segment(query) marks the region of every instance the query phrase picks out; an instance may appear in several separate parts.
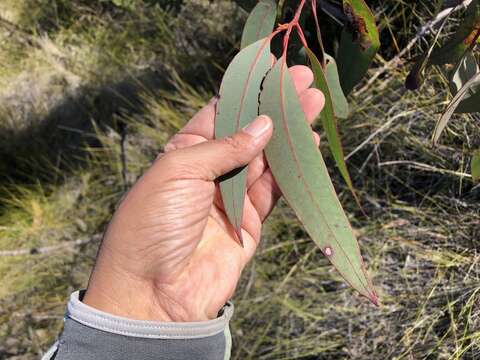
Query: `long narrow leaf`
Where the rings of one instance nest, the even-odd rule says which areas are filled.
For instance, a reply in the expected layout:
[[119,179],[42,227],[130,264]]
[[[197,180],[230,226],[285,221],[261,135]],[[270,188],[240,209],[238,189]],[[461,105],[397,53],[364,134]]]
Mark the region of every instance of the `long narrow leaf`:
[[343,178],[353,195],[358,205],[361,207],[360,202],[357,196],[345,161],[343,149],[340,136],[337,127],[337,122],[335,117],[333,100],[329,85],[318,59],[312,51],[306,48],[306,53],[310,60],[312,70],[314,74],[314,86],[323,92],[325,99],[325,104],[320,116],[321,122],[327,137],[330,150],[334,158],[338,168]]
[[250,14],[245,25],[243,32],[241,44],[242,49],[265,37],[269,36],[273,30],[275,24],[277,13],[277,3],[273,0],[260,0]]
[[[242,50],[233,60],[227,69],[222,81],[216,115],[215,128],[216,139],[234,134],[253,120],[258,114],[258,96],[260,92],[262,81],[271,64],[270,51],[270,40],[262,39]],[[244,168],[226,176],[221,181],[220,186],[223,202],[227,216],[241,240],[241,228],[243,217],[243,210],[246,187],[247,169]]]
[[341,274],[354,288],[373,302],[377,304],[377,297],[365,270],[358,244],[348,220],[337,197],[322,157],[314,141],[286,64],[286,60],[283,56],[266,76],[260,98],[260,112],[268,115],[274,120],[274,134],[265,151],[269,165],[282,192],[309,234]]
[[[471,79],[474,75],[480,71],[478,66],[477,61],[472,51],[467,51],[461,59],[453,71],[449,82],[450,88],[454,96],[458,92],[466,82]],[[464,99],[470,96],[468,95],[473,95],[473,89],[471,89]]]
[[325,57],[326,63],[325,72],[326,78],[330,91],[336,117],[342,119],[348,118],[349,114],[349,105],[342,88],[340,82],[337,65],[335,59],[331,56],[325,53]]
[[480,78],[480,73],[478,73],[470,79],[458,92],[452,100],[438,121],[435,128],[433,136],[433,144],[437,145],[439,139],[443,131],[447,125],[451,117],[468,92],[471,87],[475,85]]
[[340,44],[337,56],[337,62],[339,70],[341,84],[345,94],[348,95],[351,91],[364,77],[370,65],[380,46],[380,42],[378,29],[376,25],[375,18],[366,3],[362,0],[343,0],[344,11],[349,21],[342,33]]
[[[449,84],[453,95],[456,95],[461,88],[474,76],[480,71],[475,57],[472,51],[467,50],[453,71]],[[471,113],[480,111],[480,81],[477,81],[471,85],[469,89],[463,97],[462,100],[454,112],[457,113]]]
[[[477,92],[473,93],[472,95],[468,96],[468,92],[466,95],[458,105],[454,111],[455,114],[473,113],[480,112],[480,89],[477,89]],[[472,84],[471,88],[478,86],[478,81],[480,81],[480,77],[475,84]]]

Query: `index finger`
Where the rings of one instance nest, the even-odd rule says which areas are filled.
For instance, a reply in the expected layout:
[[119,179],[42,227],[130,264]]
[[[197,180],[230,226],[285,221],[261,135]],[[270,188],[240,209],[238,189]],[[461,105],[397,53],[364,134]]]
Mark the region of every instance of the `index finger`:
[[[193,135],[202,137],[208,140],[214,139],[214,126],[216,107],[218,101],[218,97],[213,97],[207,105],[200,110],[180,131],[179,134]],[[309,88],[313,81],[313,74],[307,66],[298,65],[290,68],[289,70],[296,89],[299,95]]]

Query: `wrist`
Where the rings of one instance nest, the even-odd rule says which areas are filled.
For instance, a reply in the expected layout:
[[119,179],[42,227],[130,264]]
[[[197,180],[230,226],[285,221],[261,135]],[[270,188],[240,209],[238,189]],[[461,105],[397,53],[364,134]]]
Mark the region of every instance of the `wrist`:
[[[82,302],[91,307],[110,314],[134,320],[139,320],[165,322],[190,322],[211,320],[217,316],[209,317],[198,308],[193,294],[187,294],[188,290],[184,286],[158,284],[153,280],[149,280],[130,273],[121,266],[115,266],[113,259],[105,260],[104,254],[98,258]],[[177,298],[184,299],[186,303],[180,303]],[[180,292],[183,296],[177,296]]]
[[140,320],[166,322],[173,322],[178,321],[174,315],[169,313],[163,309],[161,302],[156,298],[152,285],[145,281],[140,281],[132,279],[128,276],[122,275],[121,277],[94,270],[82,302],[91,307],[104,312],[114,315],[134,320]]

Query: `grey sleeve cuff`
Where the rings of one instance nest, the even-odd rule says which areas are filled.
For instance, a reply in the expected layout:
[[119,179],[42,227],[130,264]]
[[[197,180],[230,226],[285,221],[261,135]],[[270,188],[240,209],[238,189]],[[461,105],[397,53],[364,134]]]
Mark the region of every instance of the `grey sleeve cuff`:
[[227,303],[221,312],[218,318],[210,321],[186,323],[167,323],[133,320],[112,315],[95,309],[81,302],[79,297],[82,295],[77,291],[71,295],[66,314],[64,328],[59,340],[49,352],[44,356],[43,360],[78,360],[102,359],[129,360],[135,359],[142,360],[168,360],[172,359],[223,360],[230,358],[231,340],[229,329],[229,321],[234,311],[232,303]]

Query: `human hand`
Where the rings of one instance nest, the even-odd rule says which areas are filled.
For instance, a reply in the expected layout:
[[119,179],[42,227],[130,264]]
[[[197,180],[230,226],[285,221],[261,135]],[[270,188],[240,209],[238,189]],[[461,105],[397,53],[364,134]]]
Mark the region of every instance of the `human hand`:
[[[171,321],[180,322],[203,321],[217,317],[219,311],[233,295],[242,271],[255,252],[260,240],[262,225],[281,195],[262,152],[272,135],[273,125],[268,117],[260,116],[247,127],[233,136],[225,139],[214,140],[215,100],[211,100],[166,146],[165,152],[132,188],[118,208],[106,232],[83,302],[95,308],[116,315],[139,320]],[[225,215],[218,186],[215,181],[218,177],[248,164],[247,190],[242,227],[244,247],[239,244],[234,232]],[[294,66],[290,70],[307,119],[311,124],[323,108],[324,100],[321,91],[309,88],[313,80],[313,74],[306,66]],[[313,134],[318,144],[318,134]]]

